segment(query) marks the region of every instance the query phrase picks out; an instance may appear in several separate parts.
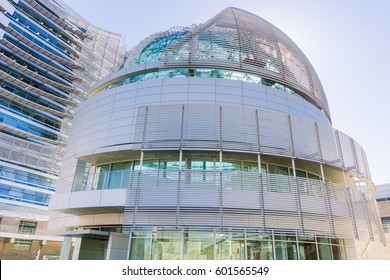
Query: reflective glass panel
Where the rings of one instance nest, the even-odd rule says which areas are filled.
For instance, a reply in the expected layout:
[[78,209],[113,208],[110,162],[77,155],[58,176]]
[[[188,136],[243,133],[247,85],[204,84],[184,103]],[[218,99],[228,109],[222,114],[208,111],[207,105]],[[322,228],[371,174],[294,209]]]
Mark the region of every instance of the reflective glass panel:
[[117,189],[122,188],[126,188],[128,184],[129,180],[129,173],[131,166],[131,162],[122,162],[118,163],[113,163],[111,167],[111,170],[109,176],[107,189],[112,189],[114,188]]
[[272,260],[273,258],[273,252],[272,241],[256,241],[248,240],[247,243],[247,260]]
[[319,255],[319,259],[322,260],[332,260],[332,255],[331,248],[329,244],[318,244]]
[[152,260],[180,260],[181,258],[182,236],[182,232],[158,232],[154,234],[153,232],[154,236],[152,240],[151,257]]
[[151,237],[146,236],[144,237],[140,237],[132,238],[131,243],[130,256],[129,260],[148,260],[150,259],[151,249]]
[[318,260],[316,245],[315,243],[305,243],[301,242],[300,244],[299,242],[299,247],[300,259],[303,260]]
[[214,237],[213,233],[205,232],[195,232],[191,231],[184,233],[184,259],[189,260],[210,260],[214,259]]
[[297,247],[295,242],[275,242],[275,259],[278,260],[298,260],[298,252]]
[[96,171],[97,179],[95,183],[94,189],[100,190],[106,188],[108,177],[110,165],[109,164],[105,164],[107,165],[104,165],[97,167]]
[[244,240],[242,239],[237,239],[233,238],[233,236],[229,234],[216,234],[216,259],[219,260],[243,260],[245,257]]

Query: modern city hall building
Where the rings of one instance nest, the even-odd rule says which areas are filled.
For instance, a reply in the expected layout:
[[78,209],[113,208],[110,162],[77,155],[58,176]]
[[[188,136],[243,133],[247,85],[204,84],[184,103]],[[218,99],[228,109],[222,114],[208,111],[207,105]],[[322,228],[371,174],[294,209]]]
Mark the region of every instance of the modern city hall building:
[[85,98],[87,89],[102,77],[110,73],[118,61],[122,61],[125,50],[125,40],[124,36],[95,27],[59,0],[0,0],[0,259],[28,259],[59,258],[62,238],[47,230],[49,200],[55,190],[64,150],[75,109]]
[[332,127],[331,116],[325,94],[320,81],[308,59],[291,39],[280,30],[260,17],[236,8],[227,8],[205,23],[188,27],[177,27],[149,36],[128,52],[122,66],[93,86],[88,99],[76,112],[56,193],[51,200],[50,209],[56,211],[49,223],[65,237],[61,254],[62,259],[118,259],[145,260],[278,259],[362,259],[370,244],[384,248],[385,237],[375,201],[370,194],[374,189],[364,151],[354,139]]

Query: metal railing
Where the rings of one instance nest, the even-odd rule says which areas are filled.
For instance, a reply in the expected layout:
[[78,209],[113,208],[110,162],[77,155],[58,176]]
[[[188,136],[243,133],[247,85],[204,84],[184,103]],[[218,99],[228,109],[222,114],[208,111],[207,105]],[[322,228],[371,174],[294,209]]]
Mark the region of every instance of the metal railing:
[[[88,174],[79,174],[74,176],[72,192],[82,191],[131,188],[132,189],[139,187],[147,189],[156,188],[174,188],[181,187],[186,188],[197,187],[202,187],[212,189],[218,188],[222,185],[224,189],[232,189],[253,190],[258,189],[260,185],[265,191],[289,193],[294,192],[296,188],[304,195],[324,197],[323,185],[328,183],[319,180],[275,174],[239,171],[190,170],[186,169],[180,170],[176,169],[168,170],[158,170],[145,170],[141,171],[135,170],[122,170],[118,171],[102,172],[95,174],[94,181],[88,184],[89,177]],[[331,196],[336,197],[336,192]]]
[[0,226],[0,233],[10,233],[15,234],[32,235],[51,236],[57,235],[55,233],[55,231],[45,230],[38,230],[34,228],[19,228],[19,226],[1,225]]
[[383,228],[385,233],[390,233],[390,224],[383,224]]

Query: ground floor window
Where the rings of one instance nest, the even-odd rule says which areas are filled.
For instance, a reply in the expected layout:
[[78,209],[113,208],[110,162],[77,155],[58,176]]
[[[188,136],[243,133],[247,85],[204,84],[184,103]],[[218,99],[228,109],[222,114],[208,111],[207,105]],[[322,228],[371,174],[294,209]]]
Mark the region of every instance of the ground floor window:
[[264,232],[247,230],[223,231],[215,229],[205,230],[195,229],[167,230],[154,228],[142,231],[136,231],[131,234],[129,259],[134,260],[214,260],[320,260],[334,260],[345,259],[345,250],[342,239],[333,238],[312,235],[308,236],[302,236],[292,233],[283,233],[275,231]]

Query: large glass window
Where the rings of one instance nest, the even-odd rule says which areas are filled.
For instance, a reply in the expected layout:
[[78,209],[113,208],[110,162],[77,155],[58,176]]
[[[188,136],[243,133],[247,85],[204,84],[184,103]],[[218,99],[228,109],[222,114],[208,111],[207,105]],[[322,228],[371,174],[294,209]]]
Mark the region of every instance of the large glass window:
[[112,188],[118,189],[123,188],[127,188],[127,187],[129,183],[129,175],[131,167],[131,162],[122,162],[118,163],[113,163],[111,166],[110,174],[109,175],[107,189],[114,189]]
[[127,188],[129,182],[129,178],[132,162],[119,162],[117,163],[107,164],[99,166],[96,168],[94,184],[93,189],[101,190],[102,189],[114,189]]
[[151,255],[152,260],[181,260],[181,250],[182,236],[182,232],[158,231],[160,232],[153,232],[152,242]]
[[301,242],[299,243],[299,247],[300,259],[303,260],[318,260],[316,244],[314,243],[309,243]]
[[230,234],[216,234],[216,260],[241,260],[245,259],[244,239],[244,235],[242,234],[228,233]]
[[275,259],[278,260],[298,260],[298,252],[296,242],[284,242],[276,241],[275,244]]
[[110,164],[105,164],[107,165],[102,165],[96,168],[94,187],[93,189],[101,190],[105,188],[107,184],[108,176],[109,176]]
[[269,176],[269,183],[270,183],[269,187],[271,191],[280,192],[289,192],[289,172],[287,167],[274,165],[269,164],[268,166]]
[[184,233],[184,259],[189,260],[214,260],[214,234],[210,232],[193,231],[189,231]]
[[328,244],[318,244],[319,258],[321,260],[332,260],[332,255],[331,246]]
[[[218,154],[213,154],[206,158],[202,153],[196,157],[183,156],[181,163],[178,159],[179,155],[175,158],[175,155],[171,154],[164,158],[149,158],[146,153],[143,161],[141,181],[136,180],[138,174],[141,169],[139,160],[100,165],[96,169],[94,184],[92,189],[112,189],[125,188],[133,182],[141,182],[142,187],[157,187],[162,188],[179,186],[179,176],[180,178],[180,183],[188,187],[194,186],[199,187],[204,186],[205,188],[220,187],[221,183],[225,189],[253,189],[261,187],[266,191],[279,192],[288,192],[295,191],[290,188],[290,183],[292,179],[292,169],[286,166],[264,163],[261,164],[261,177],[259,177],[257,161],[253,161],[230,159],[231,155],[224,158],[221,165],[219,159]],[[322,195],[322,183],[317,176],[298,169],[297,168],[293,186],[297,182],[301,194],[320,196]],[[310,179],[309,176],[317,178],[317,180]],[[220,164],[222,173],[220,174]]]
[[271,240],[265,241],[251,240],[247,240],[247,260],[272,260],[273,258],[273,247],[272,242]]
[[147,231],[145,232],[134,232],[132,235],[130,252],[130,256],[129,259],[132,260],[148,260],[150,259],[151,249],[151,231]]
[[130,254],[129,258],[132,260],[176,260],[180,259],[189,260],[263,260],[318,260],[345,259],[344,247],[339,244],[340,239],[334,239],[335,243],[329,243],[330,239],[325,237],[301,236],[297,238],[295,234],[274,233],[276,234],[253,231],[238,230],[233,232],[215,232],[214,229],[179,229],[178,231],[154,229],[149,230],[133,232],[131,241]]

